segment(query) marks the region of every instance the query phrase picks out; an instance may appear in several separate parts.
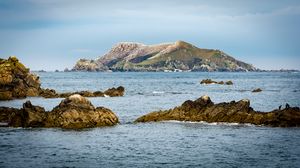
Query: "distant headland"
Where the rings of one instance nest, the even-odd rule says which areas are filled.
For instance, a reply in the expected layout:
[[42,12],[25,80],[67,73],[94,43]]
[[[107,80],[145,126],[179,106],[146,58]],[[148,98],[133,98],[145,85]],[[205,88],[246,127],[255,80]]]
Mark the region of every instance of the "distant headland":
[[235,72],[260,71],[252,65],[238,60],[222,51],[213,49],[202,49],[183,41],[177,41],[173,43],[165,43],[153,45],[147,45],[139,43],[129,42],[121,42],[116,45],[106,54],[94,60],[80,59],[72,69],[67,71],[152,71],[165,72],[198,71],[218,71]]

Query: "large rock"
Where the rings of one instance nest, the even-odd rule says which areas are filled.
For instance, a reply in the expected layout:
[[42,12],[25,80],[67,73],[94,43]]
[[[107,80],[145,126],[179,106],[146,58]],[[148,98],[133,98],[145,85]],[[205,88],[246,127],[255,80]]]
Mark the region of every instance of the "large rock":
[[47,127],[51,127],[74,128],[86,128],[91,127],[108,126],[112,126],[118,123],[118,119],[116,115],[112,111],[108,109],[103,107],[99,107],[95,108],[89,100],[77,94],[75,94],[61,101],[61,103],[52,110],[48,115],[45,125]]
[[77,94],[75,94],[61,101],[62,102],[51,111],[47,112],[41,107],[37,106],[33,106],[30,101],[25,102],[22,109],[9,108],[5,107],[0,107],[0,123],[7,123],[8,126],[19,127],[50,127],[73,128],[75,129],[80,128],[85,128],[107,126],[112,126],[118,124],[118,118],[112,111],[108,109],[103,107],[99,107],[95,108],[88,99]]
[[16,57],[12,56],[7,59],[8,60],[2,59],[0,61],[0,100],[8,100],[16,98],[23,98],[27,96],[37,96],[39,95],[40,85],[39,77],[35,75],[30,73],[28,69],[21,63],[19,61]]
[[253,110],[250,106],[250,101],[246,99],[241,100],[237,102],[233,101],[228,103],[224,103],[214,104],[208,96],[203,96],[198,99],[194,101],[189,100],[185,102],[180,106],[173,109],[163,111],[153,112],[143,116],[137,119],[136,122],[142,122],[161,121],[168,120],[191,121],[221,122],[236,123],[249,123],[257,125],[279,126],[282,127],[300,126],[300,108],[296,107],[291,108],[289,107],[282,110],[275,110],[271,112],[257,112]]

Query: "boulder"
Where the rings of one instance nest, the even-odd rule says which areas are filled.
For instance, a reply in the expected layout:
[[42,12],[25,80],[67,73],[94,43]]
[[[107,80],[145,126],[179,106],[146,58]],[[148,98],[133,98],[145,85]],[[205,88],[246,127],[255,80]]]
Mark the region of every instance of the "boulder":
[[61,101],[61,103],[57,106],[50,112],[48,113],[46,122],[45,123],[45,127],[51,127],[74,128],[84,128],[104,126],[112,126],[118,124],[118,119],[116,115],[112,111],[108,109],[103,107],[99,107],[95,108],[88,99],[78,94],[75,94]]
[[203,96],[198,99],[194,101],[189,100],[184,102],[181,106],[169,110],[153,112],[140,117],[134,122],[142,122],[161,121],[168,120],[189,121],[193,121],[200,122],[198,121],[215,122],[240,123],[248,123],[258,125],[276,126],[285,127],[289,127],[300,126],[300,111],[299,107],[287,108],[280,110],[277,109],[270,112],[258,112],[254,110],[250,107],[250,101],[246,99],[241,100],[237,102],[233,101],[227,103],[225,102],[217,104],[213,103],[208,96]]

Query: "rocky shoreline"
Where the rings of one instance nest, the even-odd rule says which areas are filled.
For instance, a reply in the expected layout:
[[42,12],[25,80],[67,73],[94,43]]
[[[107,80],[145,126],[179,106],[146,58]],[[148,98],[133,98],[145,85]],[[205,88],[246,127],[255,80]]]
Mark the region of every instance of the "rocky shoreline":
[[0,107],[0,121],[2,124],[2,126],[19,127],[42,127],[49,128],[54,127],[75,129],[108,126],[112,126],[118,124],[119,122],[118,118],[111,110],[104,107],[94,107],[88,99],[81,96],[82,95],[75,94],[61,101],[62,102],[51,111],[45,111],[44,107],[36,106],[32,105],[30,101],[28,101],[23,104],[23,108],[20,109],[4,107]]
[[211,123],[212,122],[241,123],[248,123],[256,125],[261,125],[277,127],[300,127],[300,111],[299,107],[291,107],[287,104],[286,109],[276,109],[270,112],[259,112],[254,110],[250,106],[250,101],[246,99],[241,100],[237,102],[233,101],[228,103],[224,102],[222,103],[214,104],[208,96],[203,96],[198,99],[194,101],[189,100],[184,102],[181,106],[176,107],[173,109],[162,111],[152,112],[136,119],[135,122],[152,122],[172,120],[185,121],[193,121],[197,122],[204,121]]
[[29,68],[26,68],[16,57],[12,56],[7,59],[8,60],[2,59],[0,61],[0,100],[9,100],[30,97],[38,97],[38,96],[46,98],[65,98],[71,95],[75,94],[79,94],[85,97],[103,97],[108,96],[110,97],[123,96],[125,91],[124,87],[120,86],[117,88],[111,88],[103,92],[101,91],[94,91],[96,92],[86,91],[73,92],[63,93],[58,93],[52,89],[46,89],[42,88],[38,76],[34,74],[30,73]]

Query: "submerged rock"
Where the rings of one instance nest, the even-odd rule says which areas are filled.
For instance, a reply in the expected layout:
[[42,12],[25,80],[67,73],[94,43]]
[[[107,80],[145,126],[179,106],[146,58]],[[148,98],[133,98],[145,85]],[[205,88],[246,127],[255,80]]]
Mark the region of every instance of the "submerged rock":
[[203,96],[198,99],[194,101],[189,100],[184,102],[181,106],[169,110],[154,112],[147,114],[138,118],[135,122],[143,122],[160,121],[169,120],[190,121],[194,121],[198,122],[202,121],[211,122],[217,122],[240,123],[249,123],[257,125],[262,125],[283,127],[287,127],[300,126],[300,111],[299,107],[286,108],[282,110],[274,110],[270,112],[258,112],[254,110],[250,107],[250,101],[246,99],[241,100],[237,102],[233,101],[228,103],[222,102],[224,103],[214,104],[208,96]]
[[37,106],[33,106],[29,100],[23,104],[23,108],[19,109],[14,108],[0,107],[0,123],[7,123],[8,126],[19,127],[50,127],[73,128],[75,129],[80,128],[85,128],[105,126],[112,126],[118,124],[118,117],[110,110],[106,108],[102,107],[94,107],[88,99],[77,94],[75,94],[61,101],[62,102],[51,111],[47,112],[41,107]]
[[233,85],[233,82],[229,80],[230,81],[223,82],[225,81],[218,81],[220,82],[216,81],[215,81],[211,79],[202,79],[204,80],[200,81],[200,84],[216,84],[225,85],[223,84],[228,85]]

